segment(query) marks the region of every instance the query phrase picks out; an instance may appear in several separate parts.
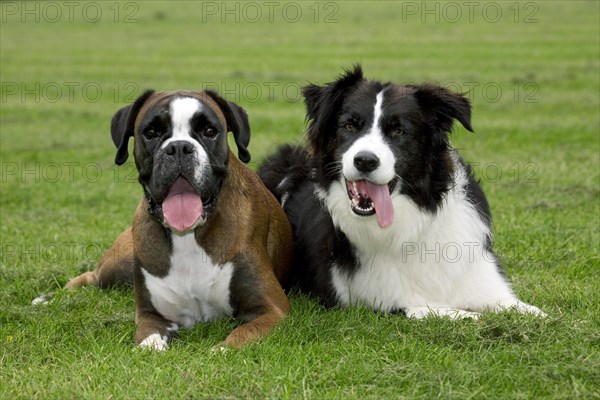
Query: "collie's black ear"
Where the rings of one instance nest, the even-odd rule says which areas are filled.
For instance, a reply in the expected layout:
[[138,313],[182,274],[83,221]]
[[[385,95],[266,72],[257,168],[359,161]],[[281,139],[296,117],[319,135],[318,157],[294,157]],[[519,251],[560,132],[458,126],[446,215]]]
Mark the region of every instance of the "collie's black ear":
[[210,90],[204,91],[218,104],[225,117],[227,125],[227,130],[232,132],[238,149],[238,157],[242,162],[247,163],[250,161],[251,157],[248,148],[251,133],[247,114],[245,110],[234,102],[228,101],[221,97],[217,92]]
[[118,110],[113,116],[111,122],[111,133],[112,139],[117,149],[115,160],[116,165],[122,165],[127,160],[129,155],[128,150],[128,146],[129,138],[134,135],[134,127],[136,118],[140,110],[146,101],[154,92],[154,90],[146,90],[136,100],[133,104],[124,107]]
[[432,114],[435,125],[445,132],[451,132],[454,119],[458,120],[467,130],[473,132],[471,124],[471,106],[469,101],[464,95],[453,92],[443,87],[431,84],[413,85],[416,90],[414,94],[420,106],[424,111]]
[[307,134],[310,152],[314,154],[323,149],[328,139],[335,131],[335,125],[338,112],[343,100],[344,93],[359,82],[364,80],[361,66],[357,64],[350,70],[345,70],[343,74],[335,81],[321,86],[311,84],[304,87],[302,91],[306,107],[306,118],[309,123]]

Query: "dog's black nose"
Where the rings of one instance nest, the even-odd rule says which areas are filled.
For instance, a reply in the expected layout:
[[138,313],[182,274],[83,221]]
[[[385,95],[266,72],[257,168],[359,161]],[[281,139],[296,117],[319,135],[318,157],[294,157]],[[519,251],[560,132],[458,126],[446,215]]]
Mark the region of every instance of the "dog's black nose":
[[374,154],[370,152],[365,151],[361,151],[355,155],[354,160],[354,165],[358,170],[362,172],[367,173],[371,172],[378,168],[380,164],[379,158]]
[[170,142],[165,149],[165,151],[168,156],[172,156],[178,158],[182,158],[191,154],[193,154],[194,150],[193,144],[187,141],[181,140]]

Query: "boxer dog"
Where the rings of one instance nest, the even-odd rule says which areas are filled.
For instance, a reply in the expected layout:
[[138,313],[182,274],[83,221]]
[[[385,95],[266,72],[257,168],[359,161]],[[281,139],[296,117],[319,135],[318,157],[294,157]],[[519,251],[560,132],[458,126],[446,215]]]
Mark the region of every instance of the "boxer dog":
[[286,216],[274,197],[264,186],[256,174],[245,166],[230,151],[227,140],[227,132],[232,130],[241,161],[248,162],[250,158],[247,148],[250,136],[247,115],[241,107],[225,100],[213,91],[187,91],[155,92],[149,89],[132,104],[117,111],[111,122],[111,135],[117,148],[116,163],[120,165],[127,161],[129,137],[134,137],[134,157],[144,195],[136,211],[132,227],[122,233],[103,257],[95,271],[85,273],[69,281],[66,287],[77,287],[90,284],[102,287],[133,281],[136,307],[136,342],[142,347],[164,350],[179,327],[190,328],[198,322],[206,322],[220,316],[232,316],[243,323],[229,334],[222,345],[236,348],[250,341],[265,336],[289,310],[290,306],[281,284],[291,261],[292,231]]

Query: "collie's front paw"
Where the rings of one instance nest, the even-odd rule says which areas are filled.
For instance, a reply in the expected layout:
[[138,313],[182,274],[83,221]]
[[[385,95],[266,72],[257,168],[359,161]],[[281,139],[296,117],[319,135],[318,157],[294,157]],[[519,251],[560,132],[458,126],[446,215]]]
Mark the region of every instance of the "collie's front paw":
[[477,320],[481,315],[480,313],[458,309],[443,307],[416,307],[405,309],[406,316],[410,318],[421,319],[432,317],[448,317],[453,320],[464,319],[470,319]]
[[522,302],[519,301],[514,305],[511,307],[514,308],[519,312],[523,314],[531,314],[540,317],[548,317],[546,316],[548,315],[538,308],[532,305]]

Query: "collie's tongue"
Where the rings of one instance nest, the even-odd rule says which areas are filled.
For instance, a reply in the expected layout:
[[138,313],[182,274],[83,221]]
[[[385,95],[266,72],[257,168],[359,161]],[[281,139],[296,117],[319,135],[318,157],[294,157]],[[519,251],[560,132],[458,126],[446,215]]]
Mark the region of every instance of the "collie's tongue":
[[389,226],[393,221],[394,212],[388,185],[386,184],[378,185],[365,180],[357,181],[357,188],[360,194],[365,192],[372,201],[374,206],[379,226],[382,228]]
[[195,224],[198,219],[202,217],[203,213],[203,206],[201,198],[196,194],[191,185],[185,178],[179,177],[174,183],[162,204],[163,215],[169,226],[178,231],[183,232],[187,230]]

